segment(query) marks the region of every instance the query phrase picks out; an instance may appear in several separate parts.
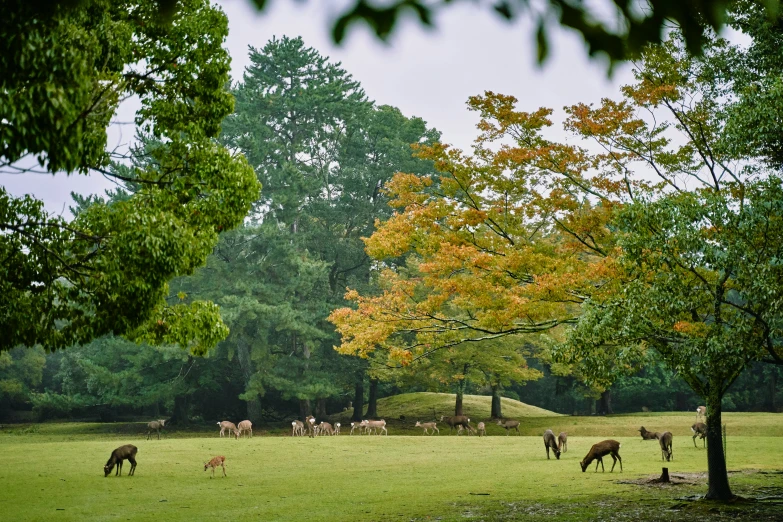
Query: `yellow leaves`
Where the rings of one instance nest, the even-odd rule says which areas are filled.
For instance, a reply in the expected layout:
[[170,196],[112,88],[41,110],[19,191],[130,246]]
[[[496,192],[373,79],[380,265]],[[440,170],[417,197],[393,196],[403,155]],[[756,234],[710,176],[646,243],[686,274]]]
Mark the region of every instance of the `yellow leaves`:
[[709,332],[709,326],[702,322],[692,322],[681,320],[674,323],[672,327],[674,331],[690,337],[705,338]]

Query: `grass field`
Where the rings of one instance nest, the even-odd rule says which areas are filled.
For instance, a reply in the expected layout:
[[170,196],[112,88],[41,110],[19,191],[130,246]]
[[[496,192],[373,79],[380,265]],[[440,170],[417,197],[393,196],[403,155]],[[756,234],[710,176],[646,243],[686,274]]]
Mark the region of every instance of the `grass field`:
[[[535,436],[492,436],[488,437],[397,435],[403,428],[391,428],[392,436],[319,437],[315,439],[268,436],[237,440],[217,438],[217,432],[167,432],[162,440],[145,440],[139,426],[60,423],[5,427],[0,433],[0,504],[4,520],[167,520],[388,520],[692,520],[696,517],[720,519],[781,520],[783,505],[783,459],[782,416],[774,414],[729,414],[727,459],[735,494],[764,500],[724,505],[687,500],[706,491],[706,450],[694,447],[690,436],[682,436],[694,418],[688,413],[597,417],[544,416],[523,418],[524,431],[537,430]],[[606,473],[582,473],[578,464],[593,443],[610,436],[622,442],[623,472],[609,473],[611,458]],[[139,447],[136,476],[103,478],[102,468],[114,448],[129,442]],[[642,442],[635,432],[641,424],[652,430],[674,431],[674,461],[664,465],[656,440]],[[569,433],[569,451],[559,460],[547,460],[541,436],[543,426]],[[226,455],[228,477],[211,480],[202,463],[215,455]],[[637,483],[660,474],[662,465],[668,466],[677,485],[657,486]],[[282,429],[254,430],[281,434]]]

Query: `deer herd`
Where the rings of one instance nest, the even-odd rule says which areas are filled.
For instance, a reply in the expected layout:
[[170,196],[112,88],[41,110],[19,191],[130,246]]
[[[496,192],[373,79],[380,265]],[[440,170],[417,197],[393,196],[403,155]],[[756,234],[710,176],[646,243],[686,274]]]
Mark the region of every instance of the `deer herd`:
[[[605,472],[602,457],[609,455],[613,458],[612,473],[618,461],[622,473],[622,459],[619,454],[620,442],[609,439],[594,444],[580,464],[583,473],[594,460],[596,473],[599,463]],[[305,418],[304,422],[297,420],[291,422],[292,429],[291,436],[335,436],[340,434],[341,423],[337,422],[333,425],[325,421],[316,424],[316,418],[310,415]],[[136,456],[138,449],[135,445],[128,444],[115,449],[104,467],[106,478],[116,466],[116,475],[121,475],[123,461],[128,460],[131,465],[128,476],[133,476],[136,468]],[[449,426],[449,434],[456,428],[458,436],[465,432],[469,435],[476,434],[480,437],[486,435],[486,424],[478,421],[474,428],[469,417],[462,415],[455,416],[441,416],[439,421]],[[670,431],[650,432],[643,426],[638,430],[643,440],[657,440],[660,446],[662,460],[673,461],[673,437]],[[547,429],[542,436],[548,461],[551,451],[557,460],[567,451],[567,432],[562,432],[556,437],[554,431]],[[386,421],[382,419],[355,421],[350,423],[350,434],[388,434]],[[244,432],[252,439],[252,422],[244,419],[237,425],[229,421],[222,421],[217,423],[220,429],[219,437],[234,435],[238,440]],[[706,406],[699,406],[696,410],[696,421],[691,427],[693,443],[696,448],[696,438],[700,437],[706,447],[707,425],[698,419],[706,420]],[[226,478],[226,456],[216,456],[204,463],[204,470],[213,469],[210,478],[214,477],[215,470],[219,467]],[[422,429],[424,435],[441,434],[436,421],[428,422],[417,421],[414,427]],[[520,436],[520,421],[497,419],[496,424],[505,429],[508,436],[513,429]],[[160,432],[165,426],[165,419],[148,422],[147,441],[155,432],[160,440]]]

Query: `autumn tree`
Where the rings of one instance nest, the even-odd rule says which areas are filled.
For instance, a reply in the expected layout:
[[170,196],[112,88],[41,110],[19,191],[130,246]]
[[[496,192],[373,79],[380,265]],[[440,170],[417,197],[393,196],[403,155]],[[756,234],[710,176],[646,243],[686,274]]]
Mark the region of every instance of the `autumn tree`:
[[663,45],[649,48],[637,66],[635,83],[624,88],[622,101],[603,100],[599,106],[580,104],[567,108],[565,128],[584,140],[581,146],[551,142],[543,136],[551,111],[544,109],[531,113],[516,111],[514,98],[489,93],[471,99],[468,105],[482,115],[472,157],[441,145],[421,148],[420,155],[433,159],[440,173],[439,191],[429,191],[430,178],[400,174],[387,187],[400,210],[367,241],[368,252],[377,259],[410,251],[417,270],[387,270],[382,273],[383,292],[379,295],[348,294],[358,308],[337,310],[331,315],[343,335],[342,352],[365,354],[381,349],[405,365],[443,349],[515,334],[549,331],[555,338],[554,358],[577,367],[589,384],[604,385],[639,366],[651,349],[707,401],[709,416],[709,499],[731,499],[721,441],[721,397],[751,360],[779,361],[780,239],[777,232],[783,213],[781,179],[764,164],[754,148],[736,144],[737,135],[724,131],[731,121],[732,87],[719,73],[729,44],[714,39],[705,60],[691,58],[676,35]]
[[[226,16],[206,0],[183,0],[171,22],[162,21],[154,0],[97,1],[70,8],[56,8],[49,16],[39,17],[35,2],[4,3],[0,34],[0,169],[32,177],[39,171],[59,175],[95,173],[119,182],[134,182],[139,190],[123,200],[95,199],[71,220],[45,212],[43,202],[31,196],[15,197],[0,186],[0,253],[4,261],[0,274],[0,323],[5,333],[0,341],[0,350],[38,344],[50,350],[88,341],[109,333],[178,344],[200,355],[228,334],[215,305],[204,301],[166,301],[169,281],[202,265],[217,241],[218,233],[239,224],[258,195],[259,185],[247,162],[216,142],[222,120],[233,110],[233,99],[227,88],[230,56],[222,46],[228,30]],[[155,160],[129,166],[129,152],[106,150],[107,130],[120,102],[134,95],[140,103],[134,122],[141,133],[157,140],[159,145],[148,152]],[[126,169],[111,169],[112,161],[126,165]]]

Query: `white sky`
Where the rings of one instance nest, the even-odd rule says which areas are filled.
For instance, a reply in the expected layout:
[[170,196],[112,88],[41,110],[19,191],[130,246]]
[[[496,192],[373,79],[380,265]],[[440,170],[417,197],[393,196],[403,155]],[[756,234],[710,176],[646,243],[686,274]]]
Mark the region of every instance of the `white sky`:
[[[243,68],[248,64],[248,45],[260,48],[273,36],[302,36],[306,45],[338,62],[361,83],[369,97],[377,103],[396,106],[407,116],[418,116],[442,132],[444,141],[462,149],[468,149],[474,137],[477,118],[466,110],[467,97],[489,90],[518,97],[521,110],[534,110],[543,105],[559,111],[563,106],[581,102],[597,102],[603,97],[618,97],[619,86],[631,81],[630,66],[618,67],[612,78],[607,78],[605,62],[588,59],[582,41],[574,34],[561,29],[551,35],[550,58],[542,69],[535,64],[534,30],[525,19],[509,25],[490,11],[468,2],[454,3],[436,18],[437,30],[427,30],[412,19],[403,19],[389,44],[381,43],[364,28],[353,27],[342,47],[331,44],[329,25],[335,11],[328,2],[276,0],[260,15],[248,0],[219,0],[229,18],[230,32],[226,44],[232,57],[232,77],[241,80]],[[101,177],[30,174],[18,175],[0,173],[0,182],[14,195],[30,193],[45,201],[48,211],[59,213],[70,203],[70,192],[100,193],[111,184]],[[115,146],[119,140],[117,132],[110,132],[109,147]],[[132,135],[131,129],[125,126],[123,140],[127,142]],[[117,119],[128,122],[130,116],[122,113]]]

